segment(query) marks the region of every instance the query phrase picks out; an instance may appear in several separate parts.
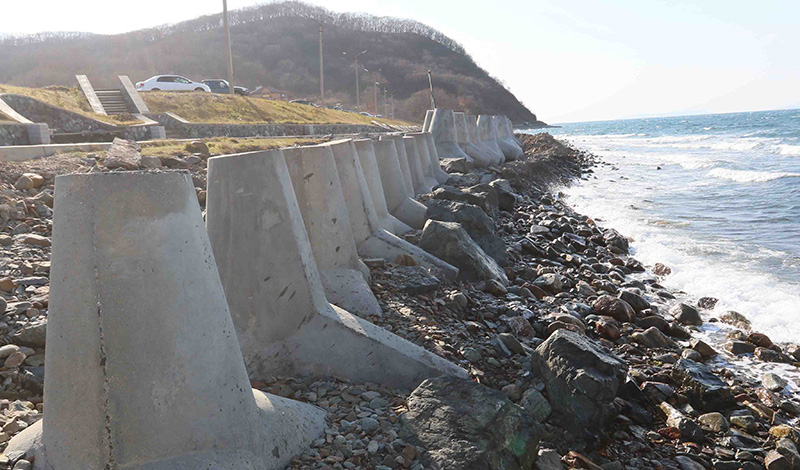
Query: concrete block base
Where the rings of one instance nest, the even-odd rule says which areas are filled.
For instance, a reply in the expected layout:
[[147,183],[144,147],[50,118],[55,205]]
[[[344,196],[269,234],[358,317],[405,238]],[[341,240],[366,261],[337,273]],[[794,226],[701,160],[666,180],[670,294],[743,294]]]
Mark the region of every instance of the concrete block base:
[[375,316],[381,316],[383,313],[379,303],[365,280],[363,273],[353,269],[340,268],[320,271],[322,283],[328,301],[333,304],[362,317]]
[[314,406],[264,394],[251,389],[189,172],[114,172],[58,176],[56,180],[52,262],[43,419],[11,440],[6,452],[22,451],[37,470],[70,469],[102,469],[151,470],[217,468],[233,470],[282,469],[325,430],[324,411]]
[[210,158],[208,173],[207,228],[246,364],[251,376],[284,375],[323,377],[337,376],[360,382],[372,382],[409,390],[415,388],[425,378],[444,374],[465,377],[467,372],[453,364],[340,308],[331,305],[327,300],[282,151],[276,150]]
[[434,139],[432,134],[429,131],[425,133],[425,138],[428,145],[428,149],[432,164],[434,178],[441,184],[445,184],[449,178],[449,174],[441,168],[439,155],[436,148]]
[[36,123],[27,125],[28,144],[33,145],[49,145],[51,141],[48,124],[44,123]]

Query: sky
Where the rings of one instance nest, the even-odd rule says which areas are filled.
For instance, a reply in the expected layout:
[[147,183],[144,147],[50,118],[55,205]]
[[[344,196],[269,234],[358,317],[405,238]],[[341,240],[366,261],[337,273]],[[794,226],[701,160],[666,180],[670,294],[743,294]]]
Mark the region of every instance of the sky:
[[[793,108],[800,107],[800,22],[800,2],[793,0],[764,0],[757,2],[737,0],[607,0],[504,0],[500,1],[454,0],[309,0],[313,3],[335,11],[363,12],[418,20],[435,28],[461,43],[480,66],[504,83],[539,119],[552,123],[659,116]],[[221,11],[222,0],[137,0],[124,10],[108,0],[31,0],[24,2],[5,0],[0,21],[0,33],[32,33],[44,31],[77,31],[112,34],[180,21]],[[253,0],[228,0],[229,10],[261,3]]]

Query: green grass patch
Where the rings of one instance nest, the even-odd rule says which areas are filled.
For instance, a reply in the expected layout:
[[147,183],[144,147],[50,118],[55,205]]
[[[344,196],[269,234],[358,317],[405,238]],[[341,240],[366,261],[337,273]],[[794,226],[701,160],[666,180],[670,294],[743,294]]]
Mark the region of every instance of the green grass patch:
[[[212,155],[222,155],[274,149],[302,145],[311,145],[320,143],[322,139],[294,138],[215,138],[202,140],[207,144]],[[191,154],[185,149],[189,141],[161,140],[142,143],[141,154],[147,156],[178,156]]]
[[6,93],[24,95],[41,101],[85,116],[100,121],[115,125],[131,125],[140,124],[142,123],[128,114],[120,115],[101,115],[93,112],[89,103],[81,90],[77,87],[70,88],[59,86],[54,86],[43,88],[31,88],[0,84],[0,93]]
[[293,124],[348,124],[371,125],[373,120],[384,123],[399,125],[413,125],[403,121],[375,118],[358,114],[301,104],[270,100],[254,97],[247,97],[197,92],[143,92],[141,95],[152,113],[172,112],[191,122],[202,123],[216,123],[233,124],[256,123]]

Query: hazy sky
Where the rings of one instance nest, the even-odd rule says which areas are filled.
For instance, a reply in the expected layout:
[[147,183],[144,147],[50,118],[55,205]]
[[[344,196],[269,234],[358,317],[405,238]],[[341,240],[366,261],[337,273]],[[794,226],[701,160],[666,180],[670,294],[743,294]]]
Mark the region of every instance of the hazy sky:
[[[313,0],[309,2],[337,11],[363,11],[380,15],[413,18],[436,28],[463,44],[479,65],[504,82],[539,118],[551,123],[657,115],[720,112],[800,107],[800,2],[793,0],[763,0],[758,2],[735,0],[658,1],[654,0],[511,0],[490,2],[471,0]],[[221,10],[222,0],[138,0],[127,2],[125,11],[110,0],[4,0],[0,32],[25,33],[44,31],[86,31],[98,33],[117,33],[183,20]],[[261,3],[253,0],[228,0],[230,9]]]

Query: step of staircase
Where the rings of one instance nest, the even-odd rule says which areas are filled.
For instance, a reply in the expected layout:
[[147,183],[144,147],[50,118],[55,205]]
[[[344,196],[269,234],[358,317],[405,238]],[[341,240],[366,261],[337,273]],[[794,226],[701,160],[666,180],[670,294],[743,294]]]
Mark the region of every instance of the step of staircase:
[[121,90],[115,89],[98,89],[94,91],[107,114],[125,114],[131,112],[130,108],[123,95]]

